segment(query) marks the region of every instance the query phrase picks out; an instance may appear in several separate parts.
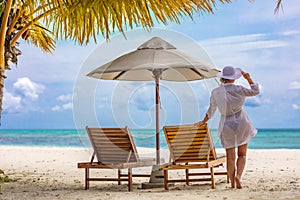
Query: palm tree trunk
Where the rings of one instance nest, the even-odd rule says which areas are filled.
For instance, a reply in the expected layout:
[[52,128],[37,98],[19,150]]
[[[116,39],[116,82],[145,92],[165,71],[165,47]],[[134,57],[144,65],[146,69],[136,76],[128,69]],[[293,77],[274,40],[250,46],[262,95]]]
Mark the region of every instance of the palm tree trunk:
[[5,70],[0,70],[1,71],[0,74],[0,125],[1,127],[1,122],[2,110],[3,96],[4,96],[3,91],[4,93],[4,82],[5,78],[6,78],[4,74],[5,72]]
[[7,24],[9,16],[9,12],[10,12],[12,6],[13,0],[7,0],[7,2],[6,3],[2,5],[2,9],[4,9],[3,16],[0,29],[0,126],[1,124],[2,107],[3,97],[4,86],[5,72],[5,39],[7,28]]

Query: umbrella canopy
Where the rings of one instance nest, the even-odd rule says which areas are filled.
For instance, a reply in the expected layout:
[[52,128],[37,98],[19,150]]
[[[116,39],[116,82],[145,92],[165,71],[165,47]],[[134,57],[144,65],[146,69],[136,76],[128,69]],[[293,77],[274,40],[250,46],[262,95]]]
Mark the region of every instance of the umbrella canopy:
[[199,79],[215,77],[216,73],[219,72],[213,65],[204,62],[194,57],[188,55],[180,51],[176,50],[176,47],[158,37],[154,37],[137,48],[137,50],[121,56],[112,61],[105,64],[89,73],[88,76],[96,78],[111,80],[121,80],[144,81],[153,80],[153,71],[161,70],[160,78],[161,80],[178,81],[184,81],[199,80]]
[[159,110],[160,106],[159,95],[159,80],[180,81],[189,81],[215,77],[219,70],[214,67],[214,66],[199,59],[186,54],[176,49],[173,45],[158,37],[154,37],[138,47],[137,50],[131,52],[123,55],[99,67],[87,74],[88,76],[100,79],[113,80],[120,80],[143,81],[155,80],[156,86],[156,160],[158,165],[160,161],[160,153],[159,155],[160,146],[159,131],[160,133],[159,120]]

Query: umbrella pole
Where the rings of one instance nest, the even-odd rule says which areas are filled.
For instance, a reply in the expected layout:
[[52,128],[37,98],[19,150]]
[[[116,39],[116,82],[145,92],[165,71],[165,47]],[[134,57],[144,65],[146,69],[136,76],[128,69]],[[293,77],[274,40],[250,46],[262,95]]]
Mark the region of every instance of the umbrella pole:
[[159,115],[160,109],[160,103],[159,86],[159,81],[161,73],[161,70],[154,70],[153,73],[155,79],[156,87],[156,164],[160,165],[160,119]]

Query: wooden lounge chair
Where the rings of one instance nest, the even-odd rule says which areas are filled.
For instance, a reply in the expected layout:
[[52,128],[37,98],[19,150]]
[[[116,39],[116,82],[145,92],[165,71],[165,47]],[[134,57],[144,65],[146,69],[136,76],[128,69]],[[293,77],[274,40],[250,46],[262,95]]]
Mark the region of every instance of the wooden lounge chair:
[[[94,151],[90,162],[78,163],[78,168],[85,168],[85,189],[89,189],[89,181],[118,181],[118,185],[120,185],[122,181],[128,181],[128,191],[132,191],[132,177],[150,177],[150,175],[140,174],[132,174],[132,168],[140,167],[151,166],[155,164],[155,159],[140,160],[138,153],[130,132],[127,127],[123,128],[93,128],[85,127]],[[118,174],[117,178],[91,178],[89,171],[91,169],[118,169]],[[121,169],[128,169],[128,174],[121,174]],[[97,163],[94,160],[95,155],[97,159]]]
[[[217,157],[208,126],[205,124],[204,126],[198,127],[192,125],[170,126],[166,126],[163,128],[167,143],[169,148],[170,154],[170,163],[161,166],[161,168],[164,172],[164,186],[167,191],[168,189],[168,183],[181,182],[186,182],[187,185],[189,182],[204,181],[211,181],[212,188],[216,188],[215,187],[214,175],[227,175],[226,170],[221,172],[214,172],[214,168],[223,165],[226,161],[226,156]],[[171,181],[168,177],[168,170],[185,170],[186,178],[184,179],[173,179]],[[210,173],[203,172],[203,170],[194,170],[195,169],[202,169],[204,168],[210,169]],[[190,178],[196,176],[202,176],[202,178]],[[203,178],[203,176],[211,176],[208,178]],[[189,170],[193,170],[194,172],[192,174]],[[227,183],[229,180],[227,176]],[[199,171],[197,174],[195,171]]]

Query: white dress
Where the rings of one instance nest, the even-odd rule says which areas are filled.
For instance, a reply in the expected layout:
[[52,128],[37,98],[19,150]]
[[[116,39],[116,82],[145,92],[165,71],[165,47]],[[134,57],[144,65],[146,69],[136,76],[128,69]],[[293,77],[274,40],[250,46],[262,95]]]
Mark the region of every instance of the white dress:
[[244,103],[247,96],[254,96],[259,94],[259,89],[258,84],[250,84],[251,89],[246,88],[242,86],[229,83],[226,84],[222,84],[218,87],[213,90],[211,94],[210,102],[210,106],[206,114],[207,114],[209,118],[212,118],[217,108],[221,114],[218,130],[218,135],[221,141],[222,146],[226,149],[239,146],[248,143],[252,137],[253,137],[257,134],[257,130],[253,127],[247,115],[243,110],[242,107]]

